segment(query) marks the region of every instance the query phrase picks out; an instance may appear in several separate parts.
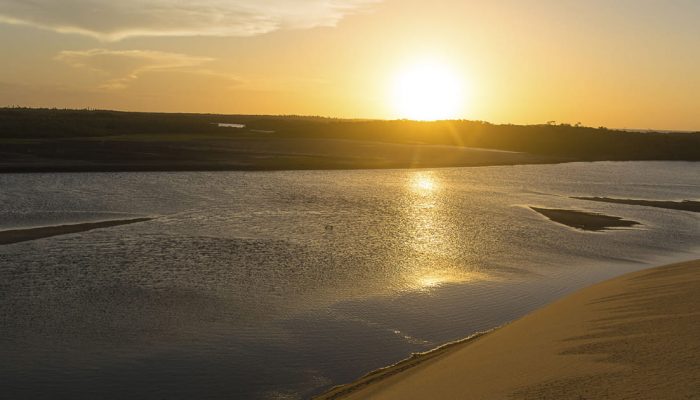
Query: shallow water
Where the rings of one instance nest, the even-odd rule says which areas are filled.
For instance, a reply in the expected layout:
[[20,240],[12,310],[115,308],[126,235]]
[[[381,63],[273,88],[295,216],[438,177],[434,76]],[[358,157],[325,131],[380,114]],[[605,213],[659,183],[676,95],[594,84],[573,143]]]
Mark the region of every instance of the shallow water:
[[[153,221],[0,246],[0,385],[11,397],[174,398],[303,398],[409,355],[505,323],[575,289],[622,273],[673,260],[698,257],[700,218],[697,213],[569,199],[573,195],[665,200],[700,199],[700,164],[677,162],[628,162],[416,170],[248,172],[37,174],[0,174],[0,230],[137,217],[156,217]],[[594,211],[640,222],[642,226],[599,233],[579,231],[551,222],[526,206]]]

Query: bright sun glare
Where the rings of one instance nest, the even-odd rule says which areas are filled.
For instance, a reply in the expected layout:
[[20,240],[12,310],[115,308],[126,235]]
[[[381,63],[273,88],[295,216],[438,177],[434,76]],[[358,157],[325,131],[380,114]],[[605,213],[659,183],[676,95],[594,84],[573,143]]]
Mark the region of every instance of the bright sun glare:
[[432,120],[449,119],[458,117],[463,105],[463,93],[464,89],[462,79],[443,63],[431,61],[410,65],[396,76],[393,89],[393,103],[398,117],[415,120]]

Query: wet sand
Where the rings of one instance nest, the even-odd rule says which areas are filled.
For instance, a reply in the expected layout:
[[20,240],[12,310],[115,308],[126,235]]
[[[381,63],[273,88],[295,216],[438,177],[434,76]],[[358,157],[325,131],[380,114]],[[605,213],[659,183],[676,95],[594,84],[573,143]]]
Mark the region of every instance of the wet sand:
[[633,273],[586,288],[510,324],[469,341],[455,345],[408,367],[402,364],[379,371],[352,384],[337,388],[318,398],[325,399],[532,399],[674,399],[697,398],[700,394],[700,314],[696,306],[700,301],[700,259]]
[[56,236],[77,233],[97,229],[149,221],[154,218],[135,218],[137,219],[113,220],[87,223],[53,226],[39,227],[35,228],[0,231],[0,245],[4,245],[34,240]]
[[543,215],[554,222],[578,229],[590,231],[601,231],[616,227],[630,227],[641,224],[635,221],[625,220],[620,217],[574,210],[558,209],[549,209],[534,207],[529,207],[533,210]]
[[624,199],[601,197],[571,197],[574,199],[599,202],[618,204],[634,205],[685,211],[700,212],[700,201],[685,200],[681,201],[662,201],[648,200]]

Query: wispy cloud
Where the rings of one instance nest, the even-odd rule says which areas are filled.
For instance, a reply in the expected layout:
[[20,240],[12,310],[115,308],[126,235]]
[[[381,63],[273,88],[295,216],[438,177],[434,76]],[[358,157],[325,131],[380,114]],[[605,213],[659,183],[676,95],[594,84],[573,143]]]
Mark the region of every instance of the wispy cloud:
[[0,22],[27,25],[58,32],[83,34],[107,41],[114,41],[136,36],[252,36],[283,29],[299,29],[334,26],[347,15],[358,12],[382,0],[166,0],[0,0]]
[[104,75],[105,81],[100,88],[105,89],[122,89],[145,73],[163,71],[171,71],[210,75],[216,75],[234,83],[235,78],[219,74],[203,68],[201,66],[215,59],[204,57],[197,57],[183,54],[144,50],[122,50],[93,49],[81,51],[62,51],[54,58],[76,68],[82,68]]

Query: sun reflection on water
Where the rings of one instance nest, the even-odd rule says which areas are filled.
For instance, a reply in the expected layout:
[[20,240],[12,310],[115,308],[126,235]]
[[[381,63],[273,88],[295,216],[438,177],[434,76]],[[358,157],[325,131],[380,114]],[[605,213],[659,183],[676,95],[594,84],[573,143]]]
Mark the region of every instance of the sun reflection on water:
[[437,287],[438,287],[445,283],[445,280],[441,277],[432,276],[428,275],[428,276],[419,277],[418,282],[419,286],[426,289]]
[[433,268],[433,271],[422,274],[419,273],[414,279],[412,289],[422,291],[428,292],[446,285],[464,283],[487,280],[493,280],[495,278],[481,272],[461,270],[457,268]]
[[437,182],[433,174],[424,172],[419,172],[413,177],[412,184],[414,191],[419,193],[426,194],[430,194],[435,191],[436,191],[438,187]]
[[405,248],[399,261],[401,273],[394,279],[404,290],[428,292],[446,285],[489,279],[484,273],[479,272],[472,266],[462,265],[455,254],[455,237],[457,228],[449,213],[445,203],[449,195],[441,184],[439,171],[415,171],[408,178],[406,183],[405,202],[403,209],[405,217]]

